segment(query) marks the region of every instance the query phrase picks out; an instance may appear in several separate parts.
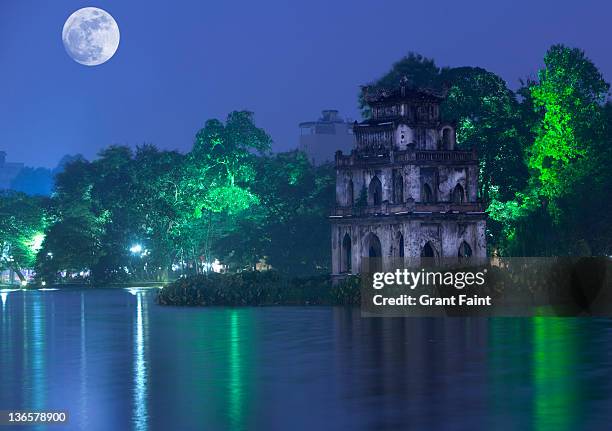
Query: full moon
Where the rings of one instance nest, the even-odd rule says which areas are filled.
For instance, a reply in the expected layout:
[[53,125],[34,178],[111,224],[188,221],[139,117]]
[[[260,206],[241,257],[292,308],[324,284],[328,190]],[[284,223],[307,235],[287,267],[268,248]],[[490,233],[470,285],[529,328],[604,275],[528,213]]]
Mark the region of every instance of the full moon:
[[63,27],[62,36],[64,46],[68,54],[74,61],[87,66],[96,66],[104,63],[110,59],[118,49],[120,38],[120,34],[118,26],[114,18],[107,12],[101,9],[93,7],[86,7],[76,11],[68,18]]

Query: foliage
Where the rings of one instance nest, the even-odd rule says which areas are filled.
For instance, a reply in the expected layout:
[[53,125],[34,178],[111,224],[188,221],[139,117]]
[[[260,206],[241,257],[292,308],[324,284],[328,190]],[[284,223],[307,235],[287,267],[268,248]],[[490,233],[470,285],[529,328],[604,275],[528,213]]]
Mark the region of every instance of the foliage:
[[555,199],[572,192],[573,184],[591,173],[597,160],[596,143],[602,139],[604,127],[602,109],[609,87],[596,67],[581,50],[567,48],[561,45],[554,45],[547,53],[544,59],[546,67],[539,72],[539,82],[531,86],[534,107],[543,113],[543,121],[537,125],[535,141],[529,149],[528,167],[534,171],[533,186],[537,188],[537,193],[552,204],[549,209],[555,211]]
[[612,131],[611,107],[605,102],[609,87],[596,67],[581,50],[555,45],[550,48],[544,59],[545,68],[538,73],[538,79],[524,81],[516,93],[510,90],[501,78],[483,69],[471,67],[438,68],[434,61],[412,53],[395,64],[390,71],[372,85],[383,87],[395,86],[404,75],[415,85],[448,90],[448,98],[442,105],[442,117],[456,121],[458,146],[465,149],[476,147],[480,161],[480,197],[490,216],[488,224],[488,242],[496,253],[520,255],[579,254],[610,254],[610,216],[612,208],[608,195],[612,185],[610,170]]
[[234,270],[253,269],[261,262],[285,273],[302,274],[329,271],[329,233],[326,218],[334,198],[334,173],[331,166],[313,167],[302,153],[296,152],[268,155],[271,140],[263,130],[256,127],[251,112],[234,112],[223,122],[210,119],[198,133],[192,151],[184,156],[175,152],[160,151],[151,145],[144,145],[133,151],[126,147],[112,146],[103,150],[93,163],[80,158],[68,163],[58,176],[50,210],[50,225],[37,264],[39,279],[47,281],[58,281],[61,274],[89,273],[92,283],[101,284],[115,281],[142,280],[166,280],[173,269],[183,274],[196,274],[208,271],[216,257]]
[[22,193],[14,192],[0,192],[0,270],[12,269],[23,282],[22,269],[33,267],[36,254],[40,248],[43,240],[46,222],[45,214],[46,200],[36,197],[30,197]]
[[443,118],[457,122],[457,143],[460,148],[467,149],[476,148],[480,162],[479,181],[481,198],[487,205],[490,201],[493,194],[502,199],[510,198],[524,187],[528,176],[523,157],[524,148],[531,138],[531,134],[522,121],[519,104],[515,95],[499,76],[480,68],[462,67],[445,70],[442,74],[442,79],[451,84],[447,98],[442,106]]
[[[64,171],[57,175],[55,193],[52,200],[51,211],[52,222],[38,260],[40,278],[47,280],[55,280],[61,271],[76,272],[91,270],[92,280],[101,283],[126,279],[130,275],[146,278],[163,278],[174,257],[172,243],[175,225],[180,224],[181,216],[176,185],[179,177],[177,170],[184,156],[174,152],[161,152],[149,145],[138,147],[134,155],[127,147],[110,147],[102,151],[97,161],[91,162],[79,159],[67,164]],[[144,250],[142,254],[136,255],[129,250],[135,244],[140,244]]]
[[522,93],[527,95],[524,104],[530,104],[534,113],[526,117],[526,123],[532,125],[534,138],[526,148],[526,162],[530,175],[527,186],[510,200],[493,202],[490,208],[490,216],[504,226],[500,244],[507,254],[539,255],[564,254],[610,254],[610,216],[612,208],[609,197],[612,181],[609,166],[612,155],[609,144],[612,140],[612,119],[609,114],[609,105],[604,104],[609,87],[596,67],[581,50],[555,45],[549,49],[544,59],[545,68],[539,72],[538,81],[531,81]]
[[181,252],[182,258],[193,261],[192,267],[197,270],[197,259],[210,263],[213,259],[212,252],[213,244],[218,240],[227,236],[235,227],[243,213],[259,203],[260,199],[251,189],[251,184],[256,181],[255,165],[257,157],[269,152],[272,140],[263,129],[256,127],[253,120],[253,113],[245,111],[236,111],[229,114],[225,123],[215,119],[208,120],[203,128],[197,134],[192,152],[188,155],[184,166],[181,187],[185,194],[186,207],[191,211],[183,229]]
[[253,166],[255,153],[261,154],[270,150],[271,139],[264,130],[256,127],[253,122],[253,114],[245,111],[229,113],[225,124],[216,119],[207,121],[204,128],[198,132],[193,150],[190,156],[190,161],[194,166],[194,171],[198,174],[195,179],[200,192],[197,197],[201,199],[202,208],[209,211],[236,213],[244,210],[257,203],[257,197],[250,192],[247,186],[253,180],[255,175]]
[[325,221],[334,202],[335,190],[335,175],[331,165],[316,167],[311,165],[305,155],[300,152],[294,151],[259,158],[255,167],[257,181],[252,183],[252,190],[260,199],[260,203],[239,219],[233,230],[216,244],[216,252],[235,269],[254,269],[257,263],[262,261],[283,272],[298,275],[310,274],[318,272],[328,272],[330,268],[329,227]]
[[215,274],[201,275],[180,279],[162,289],[158,295],[157,302],[164,305],[213,306],[251,306],[274,305],[358,305],[360,301],[359,279],[355,277],[340,281],[334,285],[328,275],[295,278],[287,278],[274,271],[261,272],[255,271],[248,271],[235,274]]

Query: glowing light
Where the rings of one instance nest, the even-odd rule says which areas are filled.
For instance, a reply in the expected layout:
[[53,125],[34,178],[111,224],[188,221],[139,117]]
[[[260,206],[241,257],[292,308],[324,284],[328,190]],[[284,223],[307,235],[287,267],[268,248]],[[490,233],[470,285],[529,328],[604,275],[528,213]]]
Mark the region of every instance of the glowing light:
[[31,240],[29,245],[32,250],[32,251],[37,252],[41,249],[45,236],[43,233],[37,233]]
[[144,250],[143,249],[142,245],[138,244],[135,244],[131,246],[129,250],[130,250],[131,253],[136,254],[140,253]]

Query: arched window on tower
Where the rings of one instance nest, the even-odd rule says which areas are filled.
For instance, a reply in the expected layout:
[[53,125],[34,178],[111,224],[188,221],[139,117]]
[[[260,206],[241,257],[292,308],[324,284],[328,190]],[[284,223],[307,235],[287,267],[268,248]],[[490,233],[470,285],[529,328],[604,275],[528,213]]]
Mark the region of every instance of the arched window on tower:
[[364,257],[366,257],[366,272],[380,272],[382,269],[382,247],[378,236],[370,232],[364,239],[363,245],[365,253]]
[[351,206],[354,204],[354,187],[352,179],[349,179],[347,186],[347,203],[350,207]]
[[380,205],[382,202],[382,185],[380,181],[377,176],[374,176],[370,182],[368,190],[368,205]]
[[346,233],[343,238],[342,244],[341,261],[340,269],[342,273],[352,273],[352,244],[351,239],[348,233]]
[[424,244],[424,245],[421,251],[421,257],[428,258],[432,258],[436,257],[436,254],[434,249],[430,241],[429,241]]
[[466,241],[462,241],[462,242],[459,247],[458,253],[458,257],[460,262],[468,260],[472,255],[472,250],[470,246]]
[[398,241],[398,256],[402,258],[404,257],[404,238],[402,233],[400,231]]
[[465,200],[465,195],[463,187],[459,184],[457,184],[452,193],[452,202],[455,203],[463,203]]
[[403,201],[403,178],[401,174],[397,173],[394,178],[394,195],[393,202],[397,204],[402,203]]
[[422,194],[421,201],[425,203],[432,203],[433,201],[433,193],[431,187],[426,183],[424,183],[422,189]]
[[452,148],[452,134],[451,136],[452,131],[451,128],[446,127],[448,128],[444,128],[442,134],[442,138],[443,150],[451,150]]

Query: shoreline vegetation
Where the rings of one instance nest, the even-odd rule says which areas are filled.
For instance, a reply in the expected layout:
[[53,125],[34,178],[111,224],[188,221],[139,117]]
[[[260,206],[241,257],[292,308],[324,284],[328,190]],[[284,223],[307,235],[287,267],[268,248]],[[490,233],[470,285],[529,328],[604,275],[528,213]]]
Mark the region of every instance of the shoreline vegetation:
[[342,305],[351,306],[360,304],[360,279],[354,275],[333,283],[330,275],[322,275],[303,277],[287,277],[273,271],[260,272],[256,271],[250,271],[233,274],[219,274],[213,273],[182,278],[164,287],[158,294],[156,301],[159,305],[204,306],[257,306],[280,305]]

